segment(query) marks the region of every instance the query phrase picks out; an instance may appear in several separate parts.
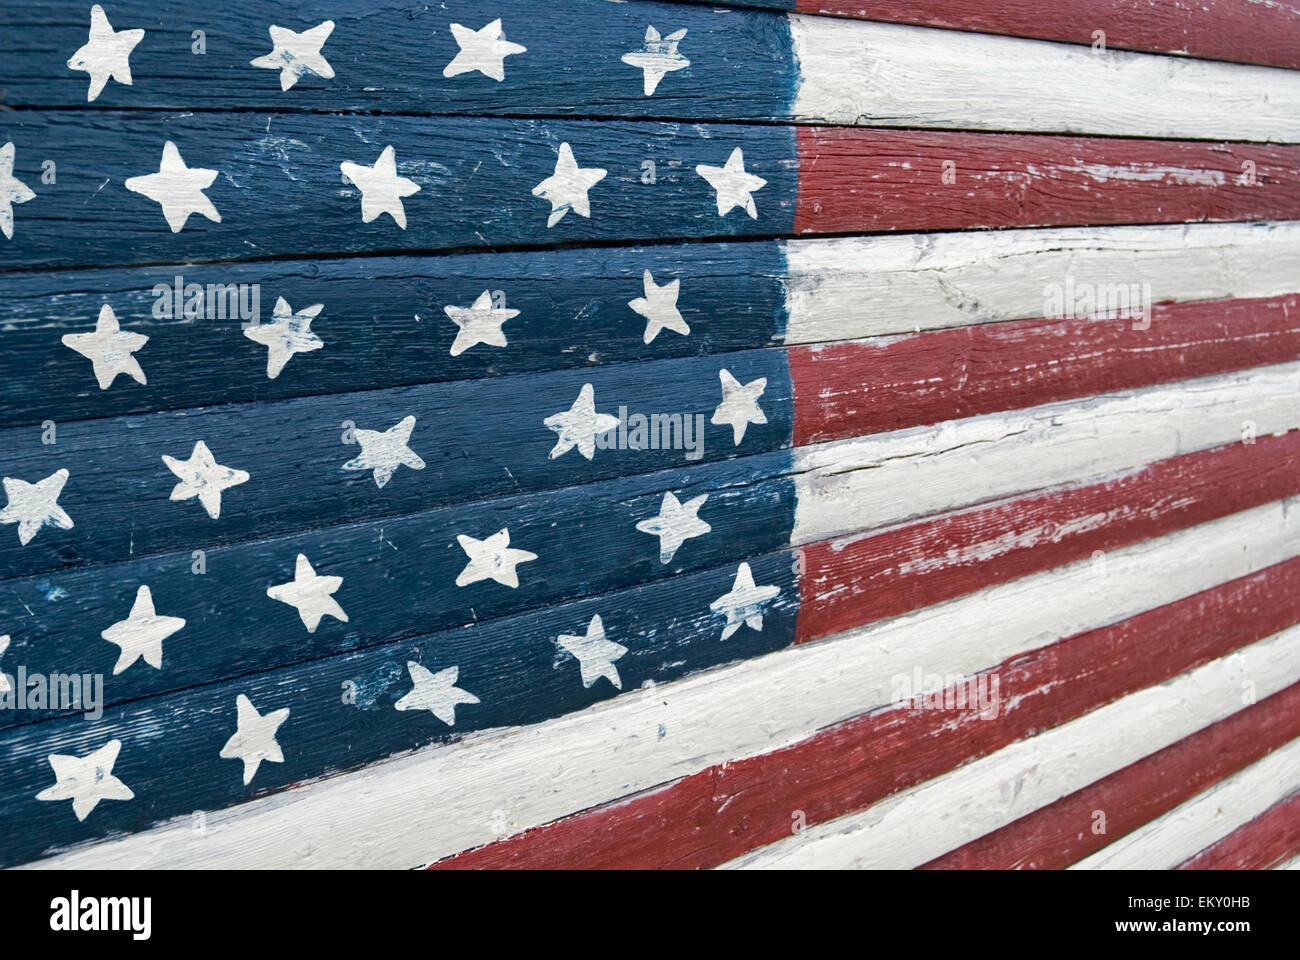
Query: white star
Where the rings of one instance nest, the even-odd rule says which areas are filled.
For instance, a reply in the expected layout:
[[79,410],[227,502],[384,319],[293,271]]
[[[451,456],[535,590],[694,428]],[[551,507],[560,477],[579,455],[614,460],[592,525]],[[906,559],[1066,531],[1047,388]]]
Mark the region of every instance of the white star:
[[100,634],[103,639],[120,646],[121,652],[113,671],[115,676],[121,673],[141,658],[156,669],[162,669],[162,641],[186,626],[186,620],[175,617],[157,616],[149,587],[141,584],[127,619],[117,622]]
[[6,507],[0,511],[0,523],[18,523],[19,540],[22,545],[28,544],[45,525],[52,525],[64,530],[72,529],[74,524],[70,517],[56,502],[69,476],[67,469],[61,469],[33,485],[19,479],[6,477],[2,481],[8,500]]
[[323,308],[323,304],[314,304],[295,313],[283,297],[278,297],[275,305],[270,323],[258,323],[244,329],[244,336],[268,348],[267,373],[269,379],[276,379],[287,363],[294,354],[318,350],[324,347],[323,341],[310,330],[310,325]]
[[389,144],[384,149],[375,164],[371,167],[348,162],[341,163],[340,168],[344,176],[362,191],[362,223],[368,223],[387,212],[401,229],[406,230],[406,218],[402,198],[420,191],[420,186],[413,181],[397,174],[394,148]]
[[440,720],[450,726],[455,724],[455,708],[458,703],[477,704],[481,702],[478,697],[455,685],[458,678],[458,666],[449,667],[434,674],[418,663],[408,661],[408,669],[414,687],[395,703],[395,708],[400,711],[415,710],[429,710]]
[[297,608],[301,619],[309,633],[314,633],[323,617],[328,615],[345,623],[349,618],[332,596],[341,587],[342,577],[317,575],[305,555],[298,553],[294,580],[284,584],[268,587],[267,596]]
[[725,615],[727,621],[720,639],[726,640],[739,629],[742,623],[757,631],[762,631],[765,605],[781,592],[775,585],[756,586],[748,563],[741,562],[731,590],[710,604],[710,609],[717,613]]
[[160,204],[167,222],[174,233],[182,230],[191,214],[198,213],[217,223],[221,222],[221,215],[202,191],[211,186],[219,171],[202,168],[187,168],[174,142],[166,141],[158,173],[130,178],[124,182],[128,190],[139,193]]
[[743,208],[753,220],[757,218],[757,209],[752,193],[766,186],[766,180],[745,171],[742,148],[735,148],[724,166],[696,165],[696,172],[710,183],[716,192],[717,209],[720,216],[724,216],[734,207]]
[[571,654],[579,661],[581,678],[584,688],[589,688],[602,676],[606,677],[617,690],[622,688],[621,680],[615,662],[628,652],[627,648],[606,638],[602,620],[599,615],[594,615],[589,623],[585,636],[561,635],[556,639],[559,646]]
[[126,374],[142,385],[147,383],[147,379],[133,353],[138,350],[149,340],[148,336],[138,333],[121,331],[118,319],[110,306],[104,303],[101,307],[94,333],[66,334],[61,339],[63,344],[92,361],[94,374],[101,390],[107,390],[119,374]]
[[415,416],[408,416],[384,432],[357,428],[354,432],[355,438],[362,448],[360,454],[343,465],[342,469],[353,471],[373,470],[373,476],[376,484],[380,489],[387,484],[399,466],[405,465],[415,470],[424,470],[425,462],[408,447],[409,439],[416,421]]
[[700,495],[682,504],[672,492],[665,492],[659,515],[636,523],[636,530],[660,537],[660,559],[663,564],[670,563],[675,553],[686,540],[710,532],[711,526],[698,518],[697,512],[709,495]]
[[236,701],[237,711],[237,729],[219,752],[222,759],[241,759],[243,763],[243,784],[248,785],[255,776],[260,764],[264,761],[280,763],[285,759],[276,738],[277,730],[291,712],[286,707],[261,716],[245,694],[239,694]]
[[12,205],[29,201],[35,197],[35,193],[23,183],[13,176],[13,167],[15,155],[15,148],[13,142],[7,142],[0,149],[0,230],[7,238],[12,239],[14,232],[14,223]]
[[561,144],[553,174],[532,189],[532,195],[551,201],[552,209],[548,219],[548,228],[553,227],[571,210],[586,218],[591,217],[587,191],[606,176],[607,170],[600,168],[579,168],[573,155],[570,145],[566,142]]
[[110,77],[125,85],[133,85],[128,56],[145,35],[144,29],[114,31],[101,6],[97,4],[91,7],[91,24],[87,43],[77,50],[66,64],[71,70],[87,72],[91,77],[86,101],[94,101],[103,89]]
[[690,67],[690,61],[678,52],[678,43],[688,33],[686,29],[679,30],[662,39],[655,26],[649,26],[646,31],[644,47],[640,50],[627,53],[622,56],[621,61],[644,71],[643,81],[644,95],[651,96],[666,73]]
[[550,460],[560,456],[576,446],[583,457],[589,460],[593,458],[595,447],[595,437],[617,427],[620,421],[612,415],[596,413],[594,406],[594,388],[589,382],[582,387],[578,397],[569,410],[546,417],[543,424],[559,435],[557,441],[549,456]]
[[476,31],[457,23],[450,24],[450,29],[460,49],[457,55],[443,70],[444,77],[450,78],[464,73],[476,71],[499,82],[504,80],[504,57],[527,52],[524,46],[504,40],[501,18]]
[[131,800],[135,794],[111,772],[121,748],[121,740],[113,739],[101,748],[84,757],[56,754],[51,754],[47,758],[56,775],[56,784],[45,789],[36,795],[36,799],[43,801],[59,801],[71,799],[74,813],[79,821],[84,821],[102,799]]
[[210,517],[217,520],[220,514],[222,490],[247,482],[250,476],[247,472],[222,466],[217,463],[203,440],[195,443],[190,459],[184,461],[162,454],[163,463],[181,480],[173,489],[169,497],[170,501],[180,501],[197,497]]
[[457,535],[458,542],[469,558],[469,562],[456,579],[456,586],[463,586],[487,579],[492,579],[501,584],[513,588],[518,588],[516,564],[537,560],[537,555],[530,552],[509,547],[509,529],[503,529],[482,541],[465,535]]
[[251,65],[261,68],[280,69],[280,82],[282,91],[290,90],[304,74],[314,74],[326,79],[334,78],[334,70],[321,53],[321,48],[332,32],[335,25],[333,21],[328,20],[308,30],[300,33],[274,25],[268,27],[273,46],[272,52],[251,61]]
[[742,386],[726,369],[721,369],[720,376],[723,399],[710,419],[712,424],[730,424],[733,429],[734,445],[740,445],[749,423],[766,424],[767,420],[757,401],[764,391],[767,383],[766,378],[759,378]]
[[[0,693],[5,693],[10,691],[12,687],[7,675],[0,669]],[[0,658],[2,658],[10,644],[12,638],[8,635],[0,635]]]
[[662,329],[669,329],[684,335],[689,335],[690,329],[676,306],[680,288],[680,279],[675,280],[663,285],[656,284],[650,271],[645,269],[643,276],[644,296],[629,301],[628,306],[633,310],[647,319],[643,340],[647,344],[651,343]]
[[507,340],[502,328],[503,323],[520,314],[518,309],[494,308],[490,291],[484,290],[470,307],[444,306],[444,312],[460,329],[450,350],[450,356],[456,356],[478,343],[501,347],[507,346]]

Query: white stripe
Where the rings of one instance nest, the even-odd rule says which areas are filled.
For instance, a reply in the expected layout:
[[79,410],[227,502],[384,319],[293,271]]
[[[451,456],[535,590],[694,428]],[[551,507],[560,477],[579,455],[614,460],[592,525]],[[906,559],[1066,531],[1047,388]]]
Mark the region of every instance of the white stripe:
[[1300,141],[1300,71],[1122,51],[1097,52],[1076,45],[931,28],[798,15],[789,18],[799,78],[793,111],[794,118],[876,126],[944,128],[1292,142]]
[[1300,870],[1300,856],[1297,856],[1281,864],[1274,868],[1280,870]]
[[1182,454],[1239,441],[1248,423],[1260,437],[1300,426],[1300,364],[1293,363],[1102,396],[804,447],[794,450],[796,510],[791,542],[797,545],[879,527],[1017,493],[1109,475]]
[[[731,861],[726,867],[797,869],[907,869],[919,865],[1027,815],[1243,708],[1242,692],[1246,683],[1257,684],[1260,697],[1268,696],[1300,680],[1300,627],[1294,627],[1191,671],[1170,682],[1139,691],[1100,709],[884,800],[865,811],[807,828],[798,834]],[[1078,825],[1079,830],[1090,828],[1091,821]]]
[[1104,565],[1086,562],[988,588],[976,594],[843,634],[834,640],[805,645],[623,696],[590,709],[529,727],[485,732],[206,816],[206,832],[196,835],[188,819],[43,861],[61,867],[261,866],[266,867],[409,867],[494,840],[502,827],[510,834],[664,784],[727,760],[768,752],[891,701],[894,677],[917,666],[944,673],[973,674],[1017,655],[1268,567],[1300,553],[1300,510],[1276,503],[1112,552]]
[[1216,843],[1300,789],[1300,739],[1279,748],[1260,760],[1075,864],[1071,869],[1171,869]]
[[1149,284],[1151,303],[1279,296],[1300,291],[1300,221],[1265,224],[1214,224],[1038,229],[899,235],[786,241],[785,252],[788,267],[786,344],[802,344],[901,334],[995,322],[1042,318],[1049,312],[1048,287],[1072,278],[1076,289],[1108,290],[1113,285]]

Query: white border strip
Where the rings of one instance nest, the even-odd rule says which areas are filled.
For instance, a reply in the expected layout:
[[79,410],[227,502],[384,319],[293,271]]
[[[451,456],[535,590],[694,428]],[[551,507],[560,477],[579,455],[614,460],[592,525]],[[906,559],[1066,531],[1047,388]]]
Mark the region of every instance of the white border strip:
[[1073,865],[1070,869],[1171,869],[1218,842],[1300,789],[1300,742],[1299,738],[1277,749],[1267,756]]
[[1188,596],[1300,554],[1300,508],[1282,501],[1110,553],[1104,565],[1089,561],[1034,575],[819,642],[786,650],[623,696],[574,714],[532,726],[485,732],[208,815],[202,834],[185,817],[150,830],[65,853],[35,866],[91,868],[210,867],[411,867],[661,785],[727,760],[769,752],[891,701],[893,677],[919,664],[928,671],[969,675],[989,668],[1012,656]]
[[[1193,670],[1170,682],[1148,688],[914,788],[895,795],[865,811],[821,824],[729,862],[729,868],[828,869],[911,869],[1031,813],[1244,708],[1242,689],[1253,683],[1263,698],[1300,681],[1300,627],[1294,627]],[[1081,831],[1092,826],[1089,819],[1077,826]]]
[[1300,221],[1285,221],[1262,224],[1247,223],[1028,229],[795,240],[783,243],[788,271],[786,344],[804,344],[906,334],[995,322],[1044,318],[1048,312],[1047,288],[1072,280],[1076,289],[1109,290],[1115,285],[1150,284],[1151,303],[1271,297],[1300,292]]
[[799,81],[791,114],[798,119],[862,125],[1291,142],[1300,141],[1300,71],[1125,51],[1097,51],[1078,45],[933,28],[792,14],[789,19]]

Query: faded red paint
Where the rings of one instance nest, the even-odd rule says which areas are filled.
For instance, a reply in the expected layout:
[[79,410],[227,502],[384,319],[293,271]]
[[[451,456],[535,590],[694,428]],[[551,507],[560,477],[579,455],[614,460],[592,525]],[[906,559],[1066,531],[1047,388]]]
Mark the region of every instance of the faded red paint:
[[796,643],[810,641],[967,594],[994,584],[1090,558],[1094,551],[1109,551],[1300,493],[1300,431],[1171,458],[1100,484],[1029,495],[992,506],[940,516],[870,536],[818,543],[802,549],[804,567]]
[[[1296,684],[1004,827],[925,864],[921,869],[1054,869],[1069,866],[1163,814],[1300,735],[1300,684]],[[1106,834],[1098,835],[1091,832],[1096,809],[1106,812]],[[1202,625],[1187,623],[1188,631],[1200,630]]]
[[1178,866],[1182,870],[1270,869],[1300,854],[1300,794],[1296,794],[1272,807],[1219,841]]
[[794,446],[863,435],[1209,375],[1300,359],[1300,294],[1271,298],[1167,304],[1152,307],[1149,329],[1134,329],[1134,319],[1031,320],[980,324],[884,341],[883,346],[864,341],[790,348],[789,363],[795,398]]
[[[1152,685],[1157,684],[1300,622],[1300,559],[1293,559],[1143,614],[1016,657],[995,668],[1003,710],[991,719],[972,711],[896,709],[859,717],[784,749],[711,767],[654,793],[601,807],[441,861],[433,868],[698,868],[714,866],[791,835],[792,811],[802,811],[809,825],[867,808],[883,798]],[[1230,724],[1247,732],[1230,740],[1241,748],[1207,766],[1193,793],[1250,762],[1253,757],[1300,734],[1300,684],[1207,730]],[[1064,848],[1060,833],[1076,831],[1076,821],[1053,820],[1049,848]],[[1170,782],[1163,773],[1148,783],[1179,797],[1187,781]],[[1133,822],[1134,827],[1158,814],[1144,811]],[[1071,849],[1069,863],[1084,854]]]
[[[796,129],[799,160],[799,181],[794,227],[796,233],[840,233],[1039,226],[1140,224],[1211,220],[1290,219],[1300,218],[1300,147],[1255,144],[811,126]],[[1105,176],[1105,170],[1119,167],[1149,173],[1152,168],[1174,168],[1206,183],[1165,177],[1155,180]],[[1248,160],[1254,163],[1254,183],[1239,182]],[[952,183],[943,183],[945,161],[954,163]]]
[[1087,44],[1095,43],[1094,31],[1104,31],[1106,47],[1144,51],[1186,53],[1197,57],[1294,68],[1300,66],[1300,5],[1288,0],[1264,3],[1241,0],[1045,0],[872,0],[797,0],[797,11]]

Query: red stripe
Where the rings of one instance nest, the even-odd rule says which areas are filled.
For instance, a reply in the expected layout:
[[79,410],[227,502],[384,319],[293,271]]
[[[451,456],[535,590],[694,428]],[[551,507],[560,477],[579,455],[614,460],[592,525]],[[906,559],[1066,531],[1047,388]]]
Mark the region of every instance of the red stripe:
[[796,642],[805,642],[944,601],[988,586],[1091,557],[1094,552],[1111,550],[1300,493],[1300,430],[1285,434],[1167,459],[1104,483],[1031,495],[990,506],[941,516],[869,536],[813,544],[801,550],[803,567]]
[[[810,825],[860,810],[899,790],[924,782],[967,762],[1228,653],[1300,621],[1300,562],[1298,558],[1135,617],[1008,660],[996,669],[1002,710],[992,719],[972,710],[928,710],[900,707],[858,717],[786,749],[709,768],[654,793],[598,808],[440,862],[441,868],[692,868],[713,866],[789,835],[796,810]],[[1288,690],[1283,710],[1271,701],[1259,705],[1272,721],[1260,724],[1253,745],[1288,725],[1300,724],[1300,689]]]
[[1269,298],[1166,304],[1152,306],[1148,329],[1134,329],[1147,318],[1036,320],[985,324],[935,331],[884,342],[860,341],[788,349],[795,399],[794,445],[869,434],[1148,385],[1163,383],[1300,359],[1300,294]]
[[[1039,226],[1161,223],[1208,220],[1290,219],[1300,217],[1300,147],[1245,144],[937,131],[895,131],[866,128],[799,126],[797,130],[800,175],[795,215],[796,233],[838,233]],[[1133,167],[1139,172],[1170,168],[1223,178],[1221,183],[1199,183],[1173,178],[1101,177],[1100,170]],[[1239,183],[1246,161],[1254,162],[1254,184]],[[944,162],[953,162],[955,182],[944,184]]]
[[[1163,814],[1300,735],[1300,684],[1296,684],[1050,805],[924,865],[923,869],[1060,869],[1078,861]],[[1092,833],[1096,810],[1106,813],[1105,835]]]
[[1270,869],[1300,854],[1300,793],[1275,805],[1251,821],[1178,866],[1178,870]]
[[1104,30],[1106,47],[1143,51],[1186,53],[1197,57],[1294,68],[1300,66],[1300,6],[1288,0],[1266,3],[1239,0],[1059,0],[903,0],[797,0],[797,11],[1087,44],[1094,44],[1094,31]]

